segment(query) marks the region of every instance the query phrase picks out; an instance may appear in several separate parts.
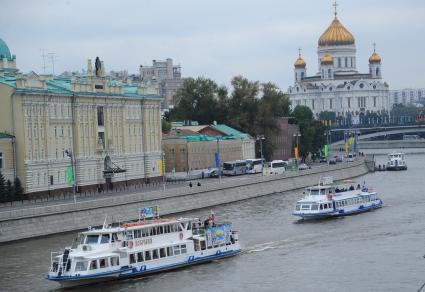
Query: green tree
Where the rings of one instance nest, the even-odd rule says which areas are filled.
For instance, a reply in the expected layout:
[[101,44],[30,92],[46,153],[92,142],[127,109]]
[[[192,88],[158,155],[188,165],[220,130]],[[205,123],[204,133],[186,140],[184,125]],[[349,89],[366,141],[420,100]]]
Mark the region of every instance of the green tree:
[[221,92],[219,87],[213,80],[201,77],[197,78],[198,79],[189,78],[185,80],[182,87],[175,93],[175,99],[179,101],[176,107],[170,111],[170,118],[172,121],[185,120],[192,120],[197,121],[201,124],[209,124],[216,120],[218,115],[218,97]]
[[300,155],[305,158],[309,152],[315,153],[322,148],[325,142],[324,132],[325,128],[320,122],[314,119],[312,111],[306,106],[296,106],[293,111],[292,114],[300,128],[301,136],[299,147]]
[[22,184],[19,178],[20,177],[15,177],[14,182],[14,189],[16,200],[23,200],[24,196],[24,190],[22,186]]
[[15,200],[15,193],[14,188],[11,181],[9,180],[7,180],[6,185],[7,201],[12,202]]
[[7,200],[6,184],[5,179],[3,175],[0,170],[0,202],[6,202]]

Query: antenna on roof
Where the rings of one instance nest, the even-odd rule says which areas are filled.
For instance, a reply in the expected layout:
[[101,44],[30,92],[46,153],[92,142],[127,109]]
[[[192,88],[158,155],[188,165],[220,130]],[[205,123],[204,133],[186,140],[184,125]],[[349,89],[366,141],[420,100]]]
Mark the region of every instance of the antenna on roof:
[[47,58],[46,52],[45,54],[46,49],[40,49],[42,54],[41,55],[43,63],[42,67],[43,71],[43,74],[47,73],[46,72],[46,56]]
[[55,63],[57,60],[57,58],[56,53],[48,53],[48,57],[50,61],[52,64],[52,73],[54,76],[55,72],[55,66],[54,68]]

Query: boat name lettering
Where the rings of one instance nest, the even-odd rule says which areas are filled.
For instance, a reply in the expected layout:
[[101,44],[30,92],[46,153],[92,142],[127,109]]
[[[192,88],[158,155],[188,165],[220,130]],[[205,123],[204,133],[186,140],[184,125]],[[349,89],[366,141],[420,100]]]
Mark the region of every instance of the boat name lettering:
[[152,244],[152,238],[145,238],[147,239],[143,239],[135,240],[135,245],[138,246]]

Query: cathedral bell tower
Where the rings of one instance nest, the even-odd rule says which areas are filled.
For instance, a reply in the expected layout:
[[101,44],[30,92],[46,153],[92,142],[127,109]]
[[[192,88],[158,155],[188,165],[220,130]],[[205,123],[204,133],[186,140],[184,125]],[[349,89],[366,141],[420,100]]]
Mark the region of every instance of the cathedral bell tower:
[[372,54],[369,59],[369,72],[372,78],[382,78],[381,65],[381,58],[376,52],[375,43],[374,46],[374,50]]
[[295,82],[301,82],[306,76],[306,63],[301,57],[301,49],[299,49],[299,56],[295,62],[294,65],[295,78]]

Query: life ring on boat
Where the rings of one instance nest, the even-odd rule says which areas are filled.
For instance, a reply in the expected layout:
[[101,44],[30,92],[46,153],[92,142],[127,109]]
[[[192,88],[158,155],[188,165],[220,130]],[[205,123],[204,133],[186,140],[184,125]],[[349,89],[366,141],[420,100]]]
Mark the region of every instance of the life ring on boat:
[[183,240],[183,232],[180,232],[179,236],[180,240]]
[[129,241],[128,244],[129,249],[132,249],[133,247],[133,242],[131,241]]

